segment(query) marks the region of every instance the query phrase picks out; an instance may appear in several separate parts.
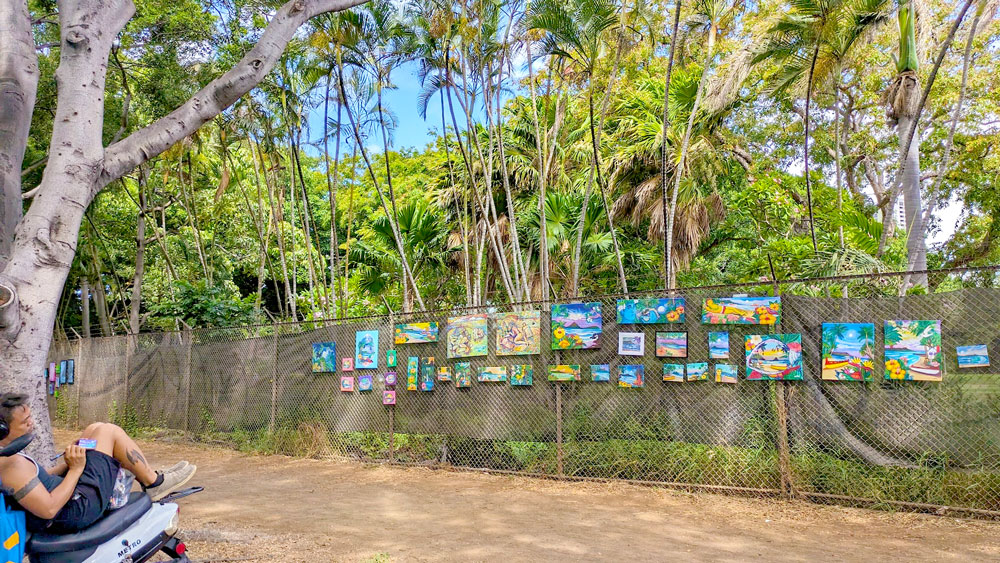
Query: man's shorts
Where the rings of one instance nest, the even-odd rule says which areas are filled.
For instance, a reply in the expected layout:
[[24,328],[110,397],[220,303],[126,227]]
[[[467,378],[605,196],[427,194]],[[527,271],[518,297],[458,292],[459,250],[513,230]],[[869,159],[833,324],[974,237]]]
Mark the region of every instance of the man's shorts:
[[86,455],[86,465],[71,498],[52,521],[51,527],[46,531],[52,533],[72,533],[86,528],[101,518],[107,510],[115,485],[121,464],[114,458],[96,450],[87,450]]

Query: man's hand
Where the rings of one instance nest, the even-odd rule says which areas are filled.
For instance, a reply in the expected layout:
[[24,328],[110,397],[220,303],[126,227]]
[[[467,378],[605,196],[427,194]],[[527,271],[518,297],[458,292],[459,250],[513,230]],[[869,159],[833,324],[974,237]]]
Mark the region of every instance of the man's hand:
[[83,448],[75,444],[71,444],[66,448],[64,457],[69,470],[78,470],[82,472],[86,464],[86,449]]

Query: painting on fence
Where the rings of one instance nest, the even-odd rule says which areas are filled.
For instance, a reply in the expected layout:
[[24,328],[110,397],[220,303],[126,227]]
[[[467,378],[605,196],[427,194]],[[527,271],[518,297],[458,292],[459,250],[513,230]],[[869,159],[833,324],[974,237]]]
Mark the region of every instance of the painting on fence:
[[639,388],[643,387],[644,369],[644,365],[620,365],[619,370],[618,383],[619,387],[628,388]]
[[657,332],[655,336],[656,340],[656,356],[668,358],[686,358],[688,354],[687,351],[687,332]]
[[602,323],[601,304],[597,302],[585,303],[555,304],[551,306],[551,350],[572,349],[592,349],[600,347],[600,338],[602,330]]
[[377,369],[378,363],[379,334],[377,330],[370,330],[366,331],[356,331],[355,361],[355,369]]
[[419,366],[420,364],[419,357],[408,357],[407,369],[406,390],[409,391],[416,391],[418,388]]
[[68,365],[67,384],[74,384],[75,380],[75,363],[73,359],[68,359]]
[[956,350],[958,366],[960,368],[990,367],[987,345],[970,345],[966,346],[957,346]]
[[746,380],[803,380],[801,334],[768,334],[746,336],[745,344],[746,358]]
[[437,374],[437,380],[440,382],[452,382],[452,372],[450,366],[439,366]]
[[384,385],[387,387],[394,387],[397,383],[397,376],[396,372],[386,372],[384,376]]
[[479,382],[505,382],[507,379],[507,371],[506,366],[485,366],[479,368],[478,379]]
[[471,387],[472,377],[472,370],[470,362],[459,362],[455,364],[455,382],[456,388],[467,388]]
[[447,343],[447,358],[454,358],[486,356],[488,351],[487,330],[487,314],[475,314],[449,318],[446,331]]
[[360,375],[358,378],[357,385],[358,391],[365,392],[372,391],[373,383],[373,377],[370,375]]
[[509,383],[513,386],[529,386],[533,385],[533,365],[514,365],[511,369],[511,373]]
[[340,388],[341,392],[354,392],[354,376],[342,376],[340,379]]
[[635,332],[620,332],[618,335],[618,354],[625,356],[640,356],[644,355],[644,349],[645,339],[643,333]]
[[562,364],[558,365],[548,365],[548,381],[579,381],[581,378],[581,369],[580,365],[573,365]]
[[397,354],[396,350],[386,350],[386,367],[391,368],[395,368],[397,364]]
[[716,364],[715,377],[715,381],[718,383],[723,383],[736,384],[738,376],[736,365],[726,364]]
[[873,323],[822,323],[822,379],[834,381],[870,381],[874,379],[875,327]]
[[708,369],[709,367],[707,362],[687,363],[686,370],[686,381],[707,381],[708,377]]
[[438,341],[438,336],[439,326],[437,322],[419,322],[415,323],[408,323],[396,324],[394,328],[394,344],[407,344],[430,343]]
[[780,297],[731,297],[727,298],[706,298],[703,305],[702,320],[703,324],[749,324],[772,325],[780,322],[781,306]]
[[336,372],[336,346],[335,342],[318,342],[312,344],[312,372],[317,373],[329,373]]
[[541,315],[540,311],[524,311],[499,314],[496,317],[496,352],[498,356],[539,354],[541,350],[540,319]]
[[58,370],[59,374],[58,378],[60,385],[67,383],[67,378],[68,364],[66,360],[62,360],[59,364]]
[[341,364],[341,370],[345,372],[350,372],[354,371],[354,357],[343,357]]
[[728,359],[730,346],[729,339],[729,333],[725,331],[709,332],[708,340],[709,344],[709,357],[712,359]]
[[593,382],[610,382],[610,368],[609,364],[597,364],[595,365],[590,365],[591,376]]
[[617,299],[617,324],[652,324],[685,323],[685,298],[645,298],[643,299]]
[[933,381],[942,381],[941,320],[886,320],[884,329],[885,351],[885,379],[894,380]]
[[383,390],[383,405],[387,406],[396,404],[396,394],[395,390]]
[[437,372],[436,362],[434,357],[422,357],[420,360],[420,373],[418,381],[420,390],[426,392],[433,391]]
[[685,382],[685,366],[682,364],[663,364],[663,381],[672,382]]

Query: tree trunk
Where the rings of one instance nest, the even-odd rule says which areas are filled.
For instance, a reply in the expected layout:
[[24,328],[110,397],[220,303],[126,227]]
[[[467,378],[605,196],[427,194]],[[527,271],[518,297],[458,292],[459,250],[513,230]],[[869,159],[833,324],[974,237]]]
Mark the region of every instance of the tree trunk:
[[[668,215],[668,180],[667,174],[668,152],[668,132],[670,128],[669,103],[669,93],[677,41],[682,0],[675,0],[675,10],[670,42],[670,50],[665,80],[664,100],[661,139],[660,169],[661,191],[661,200],[662,214],[665,219]],[[671,254],[669,246],[671,242],[664,232],[663,243],[664,283],[664,289],[666,290],[674,286],[671,279],[672,268],[670,262]]]
[[525,42],[528,66],[529,85],[535,134],[539,180],[538,208],[539,218],[539,271],[541,290],[541,297],[544,305],[549,301],[548,279],[549,275],[549,260],[547,242],[546,192],[545,163],[542,134],[538,114],[533,69],[533,58],[531,52],[531,42],[528,38]]
[[142,286],[144,274],[144,256],[146,236],[145,231],[145,216],[147,212],[146,185],[147,174],[145,168],[140,166],[140,174],[138,188],[138,198],[139,208],[137,217],[136,240],[137,247],[135,261],[135,266],[130,303],[129,332],[134,335],[139,333],[140,327],[140,317],[142,297]]
[[[925,271],[927,267],[926,246],[924,236],[925,230],[923,222],[919,154],[919,133],[916,129],[908,147],[903,146],[904,140],[900,139],[900,155],[906,161],[903,169],[902,188],[906,220],[908,271]],[[912,126],[913,118],[909,116],[904,115],[899,118],[899,131],[909,131]],[[912,285],[927,287],[927,274],[914,274],[911,279]]]
[[81,303],[81,308],[83,337],[88,339],[91,335],[90,306],[90,284],[85,275],[81,277],[81,295],[80,299]]
[[819,42],[817,41],[814,49],[808,74],[806,95],[803,121],[804,125],[804,176],[807,195],[807,205],[810,227],[810,232],[814,253],[818,252],[818,248],[815,231],[815,226],[812,202],[812,194],[811,187],[809,151],[810,129],[810,115],[813,80],[817,58],[819,51]]
[[[326,175],[330,212],[330,249],[329,253],[330,269],[330,279],[335,295],[340,297],[341,303],[339,317],[344,317],[343,305],[344,301],[343,290],[344,286],[339,275],[339,245],[337,229],[337,189],[339,181],[340,145],[340,130],[343,102],[338,96],[336,141],[335,146],[335,158],[333,168],[333,175],[331,179],[330,158],[328,144],[329,137],[328,126],[328,108],[330,96],[330,84],[334,70],[332,66],[327,76],[326,89],[324,100],[324,152],[326,167]],[[332,315],[335,309],[335,304],[331,303],[329,310]]]

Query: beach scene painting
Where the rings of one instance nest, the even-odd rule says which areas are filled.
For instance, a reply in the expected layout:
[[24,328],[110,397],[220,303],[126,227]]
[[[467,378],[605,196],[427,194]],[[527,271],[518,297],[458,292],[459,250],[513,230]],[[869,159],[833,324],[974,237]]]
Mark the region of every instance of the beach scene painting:
[[682,364],[663,364],[663,381],[672,382],[678,382],[683,383],[685,380],[685,366]]
[[533,383],[533,365],[512,365],[509,383],[513,386],[531,386]]
[[712,359],[728,359],[730,346],[729,341],[729,333],[726,331],[720,331],[718,332],[709,332],[708,340],[709,344],[709,357]]
[[450,366],[438,366],[437,378],[438,382],[452,382],[452,372]]
[[737,368],[735,365],[727,364],[716,364],[715,377],[715,381],[718,383],[723,383],[736,384],[738,375]]
[[656,352],[656,357],[667,358],[686,358],[688,354],[687,349],[687,332],[657,332],[655,336]]
[[702,323],[707,324],[773,325],[779,323],[781,310],[780,297],[730,297],[726,298],[708,298],[704,300],[702,316]]
[[312,344],[312,372],[316,373],[329,372],[336,372],[337,359],[336,356],[336,346],[335,342],[318,342]]
[[884,329],[885,351],[885,380],[930,381],[942,381],[941,320],[886,320]]
[[496,354],[499,356],[540,354],[541,350],[540,321],[540,311],[525,311],[500,314],[496,315]]
[[455,382],[456,388],[467,388],[471,387],[472,377],[472,370],[470,362],[459,362],[455,364]]
[[590,365],[591,375],[593,382],[610,382],[610,368],[609,364],[598,364],[596,365]]
[[956,351],[959,368],[965,368],[988,367],[990,366],[988,351],[986,345],[969,345],[967,346],[957,346]]
[[378,365],[378,360],[379,334],[377,330],[371,330],[367,331],[356,331],[355,361],[355,369],[377,369]]
[[585,303],[555,304],[551,306],[551,350],[574,349],[594,349],[600,347],[600,338],[602,330],[602,321],[601,304],[597,302]]
[[618,354],[625,356],[643,356],[645,351],[644,349],[645,339],[643,333],[633,332],[620,332],[618,336]]
[[447,358],[453,358],[474,357],[487,355],[488,349],[487,330],[487,314],[474,314],[449,318],[446,332],[447,340]]
[[708,381],[708,373],[709,367],[707,362],[687,363],[687,369],[686,380],[690,382],[693,381]]
[[747,336],[745,341],[746,361],[746,380],[803,380],[801,334],[795,334],[779,334],[751,335]]
[[685,298],[646,298],[644,299],[617,299],[617,324],[652,324],[685,323]]
[[507,371],[506,366],[484,366],[479,369],[478,377],[478,381],[483,382],[505,382],[507,379]]
[[396,324],[394,328],[394,344],[407,344],[430,343],[438,341],[439,324],[436,322],[419,322],[417,323],[406,323]]
[[643,387],[644,373],[644,365],[622,365],[619,367],[618,386],[624,388],[639,388]]
[[833,381],[872,381],[874,377],[875,331],[874,323],[822,323],[822,379]]
[[548,381],[578,381],[582,378],[580,374],[581,370],[580,365],[571,365],[562,364],[558,365],[548,365]]
[[407,364],[407,372],[406,387],[407,391],[416,391],[417,389],[419,373],[419,357],[409,357]]

